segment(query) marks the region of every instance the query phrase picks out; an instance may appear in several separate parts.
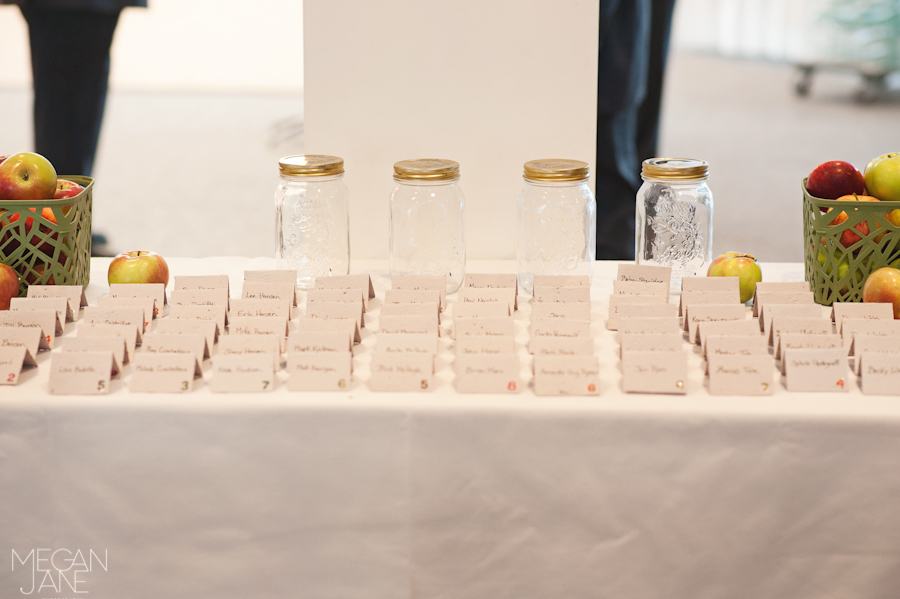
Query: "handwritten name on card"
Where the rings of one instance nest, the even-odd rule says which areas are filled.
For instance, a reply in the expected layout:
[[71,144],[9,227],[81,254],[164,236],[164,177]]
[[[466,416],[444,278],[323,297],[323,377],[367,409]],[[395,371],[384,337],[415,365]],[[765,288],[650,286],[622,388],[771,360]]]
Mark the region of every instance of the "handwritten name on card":
[[[281,368],[281,354],[280,339],[270,335],[224,335],[219,340],[218,356],[240,356],[261,355],[268,356],[272,362],[274,371]],[[345,345],[349,345],[349,339],[346,334],[335,333],[342,336]]]
[[833,335],[833,327],[832,323],[829,319],[821,318],[806,318],[776,317],[772,321],[768,338],[769,345],[773,347],[777,346],[780,334],[792,333],[810,335]]
[[158,393],[186,393],[192,391],[195,379],[202,379],[202,373],[196,357],[192,354],[183,355],[179,354],[155,354],[140,352],[134,358],[134,367],[129,388],[131,392]]
[[211,350],[218,341],[219,332],[217,322],[209,320],[186,320],[165,318],[157,321],[155,332],[162,334],[173,334],[202,335],[206,338],[207,345]]
[[245,281],[242,288],[241,299],[248,299],[273,300],[279,300],[286,306],[290,313],[292,307],[297,305],[296,298],[296,289],[294,285],[289,283],[274,283]]
[[270,392],[274,390],[275,384],[274,366],[271,355],[249,354],[239,355],[219,353],[213,362],[211,377],[209,383],[210,391],[214,393],[245,393]]
[[880,337],[896,337],[900,336],[900,320],[877,320],[849,318],[842,319],[841,334],[843,342],[845,348],[852,349],[852,344],[854,337],[862,335]]
[[64,327],[66,322],[74,322],[74,315],[69,306],[68,299],[63,297],[47,298],[25,298],[13,297],[10,301],[10,310],[41,310],[52,309],[56,311],[60,324]]
[[0,348],[25,347],[32,356],[37,356],[38,352],[49,351],[50,347],[40,327],[25,327],[21,328],[13,327],[0,327]]
[[533,287],[537,288],[541,288],[545,287],[556,288],[590,287],[590,277],[587,275],[534,275],[533,283]]
[[463,288],[492,288],[501,289],[505,288],[517,291],[518,287],[517,282],[517,275],[513,274],[498,274],[466,273],[463,284]]
[[758,325],[756,321],[751,319],[743,319],[745,320],[710,322],[703,322],[698,325],[700,338],[704,356],[706,352],[706,340],[709,335],[740,336],[748,336],[757,335],[765,345],[766,340],[760,333]]
[[507,304],[510,311],[518,310],[516,290],[512,288],[464,288],[459,289],[457,304],[466,303],[503,303]]
[[773,395],[774,391],[773,375],[774,369],[774,360],[769,354],[756,354],[751,356],[715,355],[711,356],[708,361],[709,391],[710,395],[747,396]]
[[522,384],[520,377],[521,365],[517,354],[507,353],[508,354],[478,355],[464,354],[458,355],[454,364],[456,372],[455,389],[461,393],[517,393],[521,391]]
[[900,336],[888,337],[881,337],[866,335],[856,335],[853,340],[852,347],[852,351],[855,358],[855,370],[858,375],[862,373],[860,367],[863,355],[867,352],[886,353],[900,353]]
[[228,275],[202,275],[200,276],[175,276],[173,283],[173,290],[196,290],[219,289],[224,289],[226,297],[230,295],[230,284]]
[[440,336],[440,328],[436,320],[433,316],[398,316],[382,315],[379,320],[379,325],[381,333],[413,333],[418,334],[427,333],[436,336]]
[[861,371],[861,381],[862,393],[866,394],[887,395],[900,395],[900,353],[888,353],[868,351],[862,356]]
[[131,362],[135,354],[136,345],[138,340],[138,330],[131,325],[110,325],[94,323],[82,323],[78,329],[78,337],[122,338],[124,340],[126,351],[123,365]]
[[775,353],[775,359],[781,359],[786,349],[829,349],[842,347],[841,340],[839,336],[832,334],[818,334],[788,333],[786,332],[779,335]]
[[808,283],[802,281],[798,282],[767,282],[761,281],[756,284],[753,301],[754,309],[753,316],[758,316],[758,295],[761,293],[801,293],[810,291],[810,287]]
[[142,352],[161,354],[171,354],[194,355],[200,363],[210,358],[210,352],[204,335],[198,334],[176,334],[154,333],[145,336],[142,346]]
[[102,351],[108,351],[112,352],[114,359],[114,372],[121,372],[121,366],[129,363],[126,340],[121,337],[81,336],[68,338],[62,346],[62,351],[67,352]]
[[486,354],[510,354],[516,352],[515,338],[511,335],[496,336],[478,335],[464,335],[457,337],[454,343],[454,351],[457,356],[469,354],[471,355]]
[[591,334],[590,323],[582,321],[570,321],[562,319],[546,320],[532,321],[530,329],[530,336],[532,341],[539,338],[560,338],[564,339],[585,338],[591,339]]
[[440,321],[440,306],[438,302],[432,303],[387,303],[382,306],[380,313],[381,317],[388,316],[426,316],[430,318],[434,318],[439,325]]
[[56,311],[52,309],[47,310],[25,311],[0,311],[0,327],[17,328],[32,328],[40,330],[42,335],[51,349],[55,346],[57,336],[62,334],[62,328],[59,324],[58,316]]
[[90,351],[88,352],[67,352],[55,353],[51,359],[49,382],[49,393],[54,394],[77,395],[93,395],[108,394],[110,390],[110,384],[114,367],[114,358],[111,351]]
[[771,304],[760,308],[760,313],[758,321],[761,329],[764,333],[768,334],[771,328],[771,322],[776,317],[805,318],[823,318],[823,312],[822,307],[817,304],[804,304],[800,305],[792,304]]
[[679,306],[679,316],[686,316],[690,306],[695,305],[721,305],[732,304],[741,306],[739,293],[728,291],[686,291],[681,294]]
[[69,308],[72,312],[74,317],[77,319],[80,313],[80,309],[88,305],[84,289],[81,285],[29,285],[27,293],[27,297],[41,298],[58,297],[63,297],[67,298]]
[[162,283],[131,283],[127,284],[109,284],[110,292],[108,297],[117,298],[149,298],[154,300],[157,308],[161,310],[163,306],[167,304],[165,285]]
[[619,318],[628,317],[670,317],[668,318],[678,317],[677,306],[673,304],[639,304],[641,303],[630,304],[626,303],[617,307],[617,313]]
[[289,334],[287,349],[288,354],[299,352],[328,353],[337,353],[352,352],[352,340],[346,331],[325,331],[321,332],[295,331]]
[[840,332],[840,326],[844,318],[860,318],[878,320],[878,319],[889,320],[893,319],[893,311],[892,304],[888,303],[865,303],[843,302],[835,302],[832,306],[832,319],[838,326],[838,332]]
[[686,318],[686,329],[689,334],[689,339],[692,343],[701,344],[701,339],[699,333],[699,323],[714,322],[737,321],[746,320],[746,308],[741,304],[696,304],[689,306]]
[[364,312],[366,312],[368,296],[360,289],[321,289],[311,289],[307,291],[306,296],[307,307],[313,303],[326,302],[338,302],[356,304],[361,304]]
[[318,302],[307,305],[307,318],[332,319],[341,319],[352,318],[356,320],[359,327],[364,329],[365,325],[364,314],[361,303],[329,302]]
[[704,346],[704,357],[735,356],[769,355],[766,339],[754,331],[751,335],[729,335],[711,334],[707,336]]
[[654,305],[659,306],[668,304],[667,296],[659,295],[611,295],[609,299],[609,309],[607,323],[607,330],[618,330],[619,321],[621,308],[626,305]]
[[440,294],[440,302],[442,309],[446,308],[446,296],[447,276],[441,276],[405,275],[404,276],[396,275],[391,278],[392,286],[392,290],[437,290]]
[[846,351],[840,347],[831,349],[789,349],[784,352],[784,370],[786,377],[786,386],[788,391],[844,392],[848,390],[848,375]]
[[289,354],[288,367],[289,372],[288,387],[289,391],[343,391],[348,390],[352,382],[352,355],[347,351],[336,353],[308,352],[301,352]]
[[376,347],[376,351],[387,353],[418,353],[436,355],[438,352],[438,336],[428,333],[381,333],[377,336]]
[[537,320],[563,319],[576,320],[587,322],[591,322],[591,305],[583,303],[543,303],[539,304],[532,304],[532,321]]
[[377,391],[416,392],[414,391],[429,392],[433,387],[434,358],[432,355],[411,353],[397,354],[383,353],[376,351],[372,358],[369,385],[370,390]]
[[687,354],[683,352],[645,352],[635,351],[624,354],[622,358],[622,389],[627,393],[642,393],[685,394],[687,385]]
[[534,289],[532,304],[545,303],[585,303],[589,305],[591,303],[590,288],[586,287],[558,288],[548,288],[547,287]]
[[36,367],[37,364],[32,355],[25,346],[19,346],[17,347],[0,347],[0,385],[14,385],[18,384],[20,375],[24,369]]
[[657,296],[663,296],[668,303],[669,294],[670,290],[668,284],[663,282],[647,282],[613,280],[613,296],[624,295]]
[[84,322],[89,323],[119,325],[130,325],[135,327],[139,334],[138,341],[140,344],[140,337],[146,329],[143,309],[139,307],[108,307],[90,306],[84,309]]
[[630,333],[635,334],[675,334],[680,333],[681,329],[680,323],[678,317],[625,317],[620,320],[619,331],[619,336]]
[[459,317],[454,320],[455,337],[457,340],[465,336],[484,336],[499,337],[506,336],[515,338],[515,327],[513,317],[485,318]]
[[103,308],[109,308],[122,307],[131,308],[138,307],[143,311],[144,325],[144,331],[150,326],[150,322],[155,318],[158,313],[158,309],[154,298],[142,297],[106,297],[97,299],[97,306]]
[[373,299],[375,295],[370,275],[366,274],[356,274],[352,275],[348,275],[317,277],[315,280],[315,289],[357,289],[361,291],[367,299]]
[[218,306],[224,306],[227,311],[230,305],[230,301],[227,288],[216,288],[212,289],[176,289],[171,292],[170,305]]
[[655,283],[664,283],[669,287],[671,280],[672,267],[645,265],[619,264],[617,270],[617,280],[622,281],[648,282]]
[[533,382],[535,394],[541,396],[596,395],[600,395],[599,359],[591,356],[560,357],[535,355],[533,368],[534,376]]
[[225,331],[228,322],[226,304],[216,305],[173,305],[170,306],[168,318],[175,320],[187,320],[210,321],[215,322],[219,331]]
[[462,317],[476,317],[487,318],[511,316],[513,312],[506,301],[494,303],[456,303],[453,307],[453,315],[454,319]]
[[813,292],[809,291],[797,292],[767,292],[757,291],[755,298],[753,312],[753,316],[759,316],[764,307],[770,305],[809,305],[815,303]]
[[529,352],[537,356],[590,356],[594,355],[594,341],[590,338],[582,337],[570,339],[564,338],[542,337],[532,338],[529,344]]
[[330,320],[309,318],[300,318],[294,321],[295,329],[300,332],[330,332],[341,331],[347,333],[355,344],[360,343],[361,337],[358,325],[355,319],[334,319]]
[[283,345],[289,333],[288,323],[286,319],[277,317],[235,317],[230,320],[229,330],[232,335],[270,335],[278,338],[280,343]]
[[[231,301],[230,316],[237,317],[277,317],[286,319],[290,319],[290,307],[280,300],[244,299],[235,299]],[[360,313],[361,311],[361,301],[360,303]]]
[[431,289],[397,289],[385,291],[384,304],[407,304],[411,303],[426,304],[438,304],[442,310],[446,304],[441,304],[441,295],[439,290]]

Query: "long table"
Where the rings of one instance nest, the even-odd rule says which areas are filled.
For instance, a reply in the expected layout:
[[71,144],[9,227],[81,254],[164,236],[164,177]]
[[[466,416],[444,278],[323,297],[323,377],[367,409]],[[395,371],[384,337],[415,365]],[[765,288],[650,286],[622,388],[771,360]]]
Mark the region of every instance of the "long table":
[[[516,395],[467,395],[454,392],[449,340],[444,338],[433,392],[390,394],[368,392],[365,382],[376,336],[370,323],[355,354],[355,385],[341,393],[289,393],[283,379],[271,394],[212,394],[204,383],[185,396],[129,393],[126,376],[105,396],[51,396],[46,391],[51,355],[44,353],[19,387],[0,387],[0,551],[0,597],[34,597],[145,598],[565,598],[895,598],[900,590],[900,398],[861,395],[852,373],[849,393],[789,394],[780,381],[770,397],[713,397],[705,389],[700,356],[690,349],[687,396],[622,394],[615,340],[604,324],[616,263],[596,263],[592,315],[602,379],[600,397],[536,397],[529,388]],[[229,273],[233,295],[239,294],[243,270],[274,267],[270,259],[212,258],[169,260],[173,275]],[[522,295],[516,319],[525,379],[531,362],[524,349],[531,303]],[[386,262],[358,262],[352,271],[371,273],[379,296],[390,286]],[[803,280],[800,264],[763,264],[765,280]],[[93,259],[89,303],[106,294],[107,260]],[[469,263],[469,272],[516,272],[513,261]],[[45,584],[49,575],[55,583],[77,577],[78,596],[64,582],[58,594]],[[78,551],[86,558],[61,574]],[[378,299],[366,317],[377,323]],[[77,323],[68,325],[66,335],[77,334]]]

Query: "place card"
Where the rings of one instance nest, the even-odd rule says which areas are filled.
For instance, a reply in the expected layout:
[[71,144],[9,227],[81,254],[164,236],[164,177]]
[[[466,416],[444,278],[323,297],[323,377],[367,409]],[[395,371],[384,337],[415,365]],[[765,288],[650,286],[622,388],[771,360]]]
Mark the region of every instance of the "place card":
[[736,276],[700,276],[698,277],[683,277],[682,282],[682,292],[712,292],[716,291],[723,292],[728,292],[740,296],[740,279]]
[[624,295],[657,296],[663,296],[668,303],[669,294],[670,290],[668,284],[663,282],[652,282],[626,281],[613,280],[613,296]]
[[85,352],[67,352],[55,353],[51,360],[49,380],[49,392],[53,394],[76,395],[91,395],[108,394],[110,390],[110,384],[115,367],[113,353],[109,351],[87,351]]
[[511,311],[518,310],[516,290],[513,288],[500,288],[462,287],[458,293],[457,304],[468,303],[506,303]]
[[337,353],[352,352],[352,340],[346,331],[326,331],[322,332],[294,331],[288,337],[287,354],[302,352],[325,353]]
[[533,287],[538,288],[545,288],[543,287],[556,288],[590,287],[590,277],[587,275],[534,275],[533,282]]
[[572,321],[561,319],[555,319],[553,320],[544,320],[532,321],[530,329],[530,341],[532,342],[540,338],[555,338],[568,339],[583,338],[592,339],[590,323],[583,321]]
[[122,363],[125,364],[132,362],[136,349],[136,345],[140,336],[138,330],[131,325],[112,325],[96,323],[89,323],[85,322],[80,324],[78,328],[78,338],[92,337],[107,338],[122,338],[125,344],[125,357]]
[[146,331],[144,315],[144,310],[139,307],[108,307],[90,306],[84,309],[84,322],[89,323],[119,325],[130,325],[135,327],[139,334],[138,343],[141,341],[140,336]]
[[342,391],[347,389],[352,381],[352,357],[349,351],[336,353],[318,352],[300,352],[290,353],[288,357],[288,390],[293,392],[302,391]]
[[39,310],[52,309],[56,310],[60,324],[64,327],[66,322],[73,322],[75,319],[67,298],[62,297],[42,298],[27,298],[13,297],[10,301],[10,310]]
[[454,351],[457,356],[462,355],[495,354],[507,354],[516,352],[516,344],[513,335],[492,336],[484,335],[463,335],[456,338],[454,345]]
[[0,327],[0,348],[25,347],[32,356],[37,356],[38,352],[51,350],[49,344],[40,327]]
[[479,336],[502,337],[507,336],[514,339],[515,335],[515,327],[513,317],[508,317],[490,318],[483,318],[461,317],[454,320],[455,339],[458,340],[462,337],[467,336]]
[[[252,356],[263,355],[268,356],[272,362],[274,371],[281,367],[281,352],[280,341],[277,337],[270,335],[223,335],[219,340],[218,356]],[[342,333],[330,333],[339,336],[343,339],[345,345],[349,345],[349,339],[347,335]]]
[[127,340],[121,337],[107,336],[80,336],[67,338],[60,351],[67,352],[102,351],[108,351],[112,352],[114,360],[114,372],[120,372],[122,366],[130,362],[127,350]]
[[0,347],[0,385],[16,385],[23,370],[36,367],[37,364],[31,352],[23,345],[19,346],[10,346]]
[[159,354],[140,352],[135,356],[129,389],[132,393],[185,393],[193,390],[194,380],[202,378],[202,371],[194,354]]
[[853,341],[852,348],[855,359],[855,370],[857,375],[861,374],[860,367],[863,355],[867,352],[884,353],[894,354],[895,353],[900,353],[900,337],[879,337],[867,335],[855,335]]
[[226,297],[230,297],[230,284],[228,275],[201,275],[197,276],[175,276],[173,282],[173,290],[197,290],[224,289]]
[[627,352],[681,352],[683,349],[683,338],[681,333],[647,334],[640,334],[630,333],[621,335],[620,344],[620,360]]
[[786,386],[788,391],[829,392],[844,392],[848,391],[847,376],[847,358],[846,351],[840,347],[830,349],[789,349],[784,352],[784,370],[786,377]]
[[288,283],[278,283],[247,281],[245,280],[243,284],[241,298],[246,299],[279,300],[283,302],[287,307],[289,311],[292,307],[297,305],[296,296],[296,288],[294,284]]
[[55,346],[57,336],[62,335],[63,330],[59,322],[57,310],[51,309],[46,309],[44,310],[0,311],[0,327],[20,328],[35,328],[40,329],[47,343],[51,349]]
[[701,344],[701,339],[699,335],[699,324],[707,322],[739,321],[746,320],[746,307],[742,304],[694,304],[689,307],[685,317],[685,329],[688,333],[690,343]]
[[279,339],[280,346],[284,346],[289,333],[288,320],[278,317],[235,317],[230,319],[229,332],[233,335],[271,335]]
[[521,391],[522,385],[520,377],[521,365],[517,354],[513,353],[505,354],[479,355],[465,354],[457,355],[454,365],[456,376],[455,384],[457,392],[464,393],[517,393]]
[[643,303],[631,304],[628,303],[618,306],[617,311],[618,318],[629,317],[678,317],[678,307],[674,304],[649,304]]
[[426,354],[409,353],[397,354],[392,354],[375,351],[372,357],[369,387],[371,391],[393,391],[397,392],[430,391],[433,386],[434,356]]
[[536,356],[590,356],[594,355],[594,343],[593,339],[586,337],[570,338],[539,337],[537,338],[532,338],[529,344],[529,352]]
[[296,331],[303,332],[344,332],[348,334],[354,344],[361,343],[361,337],[358,325],[355,319],[333,319],[329,320],[310,318],[300,318],[293,321]]
[[230,317],[277,317],[286,319],[290,319],[290,307],[280,300],[256,299],[233,299],[230,303]]
[[556,356],[536,356],[533,365],[533,384],[535,394],[541,396],[596,395],[600,395],[599,359],[593,356],[560,357]]
[[211,320],[200,320],[178,319],[165,318],[157,321],[155,332],[162,334],[168,334],[203,335],[206,339],[208,347],[212,350],[213,346],[217,343],[219,335],[219,331],[217,323]]
[[440,303],[442,310],[446,308],[446,294],[447,276],[409,275],[394,275],[391,280],[392,284],[392,290],[437,290],[440,294]]
[[171,294],[170,305],[216,306],[224,306],[228,311],[230,304],[230,300],[228,288],[214,288],[212,289],[204,288],[202,289],[174,289]]
[[609,310],[607,322],[607,330],[617,330],[618,326],[621,307],[625,305],[654,305],[659,306],[668,304],[667,296],[661,295],[611,295],[609,299]]
[[159,312],[167,303],[165,288],[165,284],[161,283],[128,283],[124,284],[109,284],[109,297],[116,298],[150,298],[154,300],[157,311],[154,316],[159,316]]
[[765,306],[761,306],[758,321],[760,330],[767,335],[770,330],[773,318],[778,317],[807,318],[823,318],[823,314],[822,307],[817,304],[772,304]]
[[846,318],[842,320],[841,335],[844,347],[851,351],[854,336],[861,335],[880,337],[895,337],[900,336],[900,320],[874,320],[864,319]]
[[375,294],[370,275],[366,274],[354,274],[352,275],[341,275],[337,276],[315,277],[315,289],[359,289],[367,300],[375,298]]
[[433,316],[390,316],[382,315],[379,319],[379,329],[381,333],[416,333],[414,334],[428,333],[435,336],[440,336],[440,328],[436,320]]
[[225,304],[215,305],[202,305],[175,304],[170,305],[168,318],[178,320],[203,320],[215,322],[219,331],[225,331],[228,324],[227,307]]
[[441,301],[441,294],[439,290],[429,289],[395,289],[386,291],[384,301],[384,305],[395,303],[401,304],[414,303],[421,303],[428,304],[437,303],[442,311],[447,305]]
[[815,334],[793,333],[784,332],[779,335],[778,341],[775,345],[775,360],[781,360],[783,353],[786,349],[829,349],[842,347],[841,339],[838,335],[832,334]]
[[774,394],[774,385],[773,381],[774,361],[769,354],[755,354],[750,356],[720,355],[712,355],[708,361],[709,393],[716,396],[758,396]]
[[867,303],[845,302],[835,302],[832,306],[832,319],[837,325],[838,332],[840,332],[840,324],[844,318],[861,318],[877,320],[880,319],[889,320],[894,318],[892,303]]
[[104,297],[97,300],[97,306],[103,308],[125,307],[130,308],[137,307],[142,309],[144,321],[144,331],[150,326],[150,322],[155,318],[158,311],[154,298],[142,297]]
[[79,317],[80,309],[88,305],[84,289],[81,285],[28,285],[27,297],[39,298],[62,297],[66,297],[71,311],[76,320]]
[[440,306],[438,301],[431,303],[386,303],[381,307],[380,316],[426,316],[435,318],[438,323],[440,323]]
[[629,264],[619,264],[617,271],[617,280],[622,281],[648,282],[657,283],[665,283],[668,287],[671,282],[672,268],[667,266],[661,266]]
[[584,303],[541,303],[537,304],[532,304],[532,311],[531,315],[532,321],[537,320],[562,319],[579,320],[587,322],[591,322],[591,305]]
[[367,309],[368,298],[366,293],[361,289],[314,289],[306,291],[306,301],[307,307],[312,303],[327,302],[362,303],[364,313]]
[[213,361],[209,388],[212,393],[242,393],[271,392],[275,386],[275,369],[271,355],[259,354],[227,355],[220,352]]
[[687,380],[687,356],[686,352],[630,351],[623,355],[621,363],[623,375],[622,380],[622,389],[627,393],[686,394]]
[[779,336],[786,333],[810,335],[833,335],[833,324],[829,319],[821,318],[805,318],[783,317],[774,317],[771,323],[768,336],[768,344],[773,347],[777,346]]
[[[255,294],[257,288],[255,284],[258,283],[263,284],[263,287],[259,288],[261,292],[266,293],[266,285],[273,285],[277,288],[282,289],[290,288],[291,306],[294,307],[298,305],[297,300],[296,288],[297,282],[297,269],[284,270],[280,269],[278,270],[248,270],[244,272],[244,277],[242,293],[242,297],[246,298],[269,299],[282,299],[262,296],[258,298]],[[250,283],[251,296],[245,295]]]
[[201,334],[189,334],[153,333],[144,336],[142,347],[143,352],[158,354],[169,354],[194,355],[200,363],[210,358],[210,350],[205,336]]
[[900,353],[888,353],[867,351],[864,356],[864,362],[861,367],[861,390],[863,394],[872,395],[900,395]]
[[514,289],[517,295],[518,293],[517,274],[505,274],[493,273],[489,274],[477,273],[466,273],[462,287],[465,288],[484,288],[507,289]]
[[681,333],[681,328],[678,317],[627,317],[620,320],[618,339],[625,334],[666,334]]
[[767,341],[760,333],[756,320],[752,319],[743,319],[745,320],[710,322],[701,322],[698,326],[703,355],[706,355],[706,340],[709,335],[738,336],[758,336],[764,345]]
[[721,305],[732,304],[741,306],[739,292],[725,291],[685,291],[681,293],[678,311],[678,316],[685,316],[690,305],[705,305],[716,304]]
[[815,304],[813,292],[809,291],[795,292],[781,292],[757,291],[754,301],[753,316],[759,316],[764,307],[770,305],[804,305]]
[[329,302],[317,302],[307,305],[306,318],[331,319],[345,319],[350,318],[355,319],[360,329],[365,327],[364,313],[361,303]]
[[765,282],[759,281],[756,285],[754,293],[753,302],[754,307],[753,312],[753,316],[759,316],[757,309],[758,304],[757,297],[759,293],[798,293],[809,292],[810,288],[808,283],[803,281],[795,282]]
[[438,337],[429,333],[380,333],[377,337],[376,351],[387,353],[424,353],[435,355],[438,353]]
[[464,317],[476,317],[487,318],[511,316],[512,310],[506,301],[494,303],[463,303],[457,302],[453,308],[453,318]]
[[711,334],[706,337],[704,358],[727,356],[743,357],[757,355],[769,355],[768,347],[764,337],[755,332],[750,335],[729,335]]
[[533,289],[534,291],[532,303],[585,303],[591,305],[590,287],[585,287],[551,288],[545,287]]

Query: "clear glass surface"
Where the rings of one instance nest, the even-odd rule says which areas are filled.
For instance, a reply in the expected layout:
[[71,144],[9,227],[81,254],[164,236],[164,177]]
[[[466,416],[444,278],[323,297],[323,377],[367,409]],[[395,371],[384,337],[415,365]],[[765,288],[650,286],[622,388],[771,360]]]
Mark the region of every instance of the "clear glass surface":
[[395,179],[396,184],[390,198],[391,209],[390,236],[391,275],[426,275],[447,276],[446,293],[456,292],[462,283],[465,272],[466,256],[464,224],[465,216],[465,200],[457,180],[431,182],[399,180]]
[[596,201],[586,181],[550,182],[539,182],[526,179],[524,188],[518,199],[518,285],[528,293],[533,293],[534,275],[585,275],[592,278],[596,249]]
[[713,210],[713,196],[705,180],[682,182],[644,178],[644,183],[638,192],[636,206],[636,263],[641,264],[672,266],[671,290],[680,291],[682,277],[703,276],[712,258]]
[[296,269],[298,273],[298,287],[305,289],[313,288],[315,277],[348,274],[350,265],[349,238],[349,192],[340,175],[313,177],[282,176],[276,194],[276,257],[277,267],[283,269]]

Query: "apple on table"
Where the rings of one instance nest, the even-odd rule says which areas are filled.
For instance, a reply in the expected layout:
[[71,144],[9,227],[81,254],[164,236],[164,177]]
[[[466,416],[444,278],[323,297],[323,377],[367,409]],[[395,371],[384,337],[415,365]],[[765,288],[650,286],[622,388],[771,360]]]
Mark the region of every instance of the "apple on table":
[[725,252],[712,261],[708,269],[707,276],[735,276],[739,277],[740,299],[741,303],[746,303],[755,295],[756,284],[762,280],[762,274],[756,258],[750,254],[735,252]]
[[9,310],[12,298],[17,296],[19,291],[19,280],[15,271],[8,265],[0,263],[0,310]]
[[109,284],[134,283],[162,283],[166,286],[169,280],[169,268],[162,256],[151,251],[130,251],[118,254],[110,264],[108,272],[108,280]]
[[868,303],[891,303],[893,307],[894,319],[900,319],[900,270],[890,267],[883,267],[871,273],[866,280],[863,289],[863,302]]

